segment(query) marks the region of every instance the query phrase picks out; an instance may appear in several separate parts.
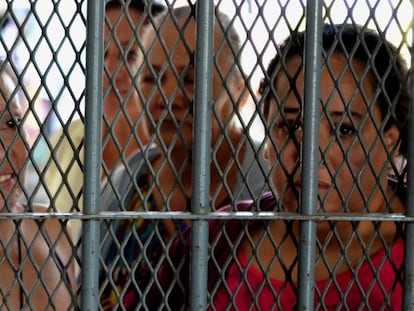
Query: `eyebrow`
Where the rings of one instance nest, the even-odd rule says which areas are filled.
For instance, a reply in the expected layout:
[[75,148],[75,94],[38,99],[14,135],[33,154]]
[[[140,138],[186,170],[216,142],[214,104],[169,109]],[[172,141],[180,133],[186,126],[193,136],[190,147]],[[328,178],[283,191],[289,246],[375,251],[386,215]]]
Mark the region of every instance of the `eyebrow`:
[[179,76],[183,75],[183,73],[190,73],[195,71],[193,66],[188,64],[186,65],[174,66],[174,64],[172,64],[172,65]]
[[[345,113],[346,113],[346,115],[358,120],[362,120],[364,116],[364,115],[359,112],[350,110],[348,113],[345,110],[341,111],[343,110],[339,111],[329,111],[329,115],[332,117],[342,118]],[[300,114],[302,109],[300,108],[292,108],[288,107],[283,109],[282,108],[281,112],[283,115],[296,114]]]
[[[137,45],[137,44],[136,40],[132,39],[127,40],[119,41],[119,42],[123,49],[127,48],[131,43],[131,48],[132,47],[135,45]],[[131,42],[131,40],[132,41],[132,45]]]
[[301,113],[302,108],[292,108],[289,107],[281,109],[281,113],[286,114],[297,114]]
[[157,65],[149,64],[151,66],[145,66],[144,69],[151,72],[154,72],[158,75],[161,70],[161,66]]
[[344,110],[342,111],[329,111],[329,114],[334,117],[342,118],[345,113],[347,116],[351,116],[351,117],[356,119],[361,120],[363,119],[364,115],[356,111],[349,110],[348,112]]

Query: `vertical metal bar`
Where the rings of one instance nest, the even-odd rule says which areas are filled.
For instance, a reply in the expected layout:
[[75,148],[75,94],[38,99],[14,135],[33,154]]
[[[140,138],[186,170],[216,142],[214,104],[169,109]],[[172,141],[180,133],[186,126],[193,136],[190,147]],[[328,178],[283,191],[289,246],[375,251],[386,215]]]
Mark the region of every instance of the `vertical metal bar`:
[[[322,12],[322,0],[307,1],[307,17],[305,51],[305,88],[303,114],[304,114],[304,131],[302,149],[302,176],[301,213],[305,215],[316,214],[317,196],[317,186],[319,146],[319,114],[320,104],[319,100],[320,96],[321,52]],[[299,262],[298,306],[298,310],[314,310],[314,272],[316,237],[316,222],[307,220],[300,223],[300,231]]]
[[[87,1],[87,25],[86,60],[86,81],[85,128],[84,191],[84,214],[89,215],[95,215],[99,213],[100,205],[100,174],[101,152],[101,129],[102,107],[102,79],[103,57],[103,43],[104,1]],[[100,249],[99,222],[96,218],[83,221],[82,260],[82,291],[81,296],[82,310],[99,310],[99,261]]]
[[[406,227],[406,237],[404,269],[404,305],[403,310],[414,310],[414,222],[407,222]],[[412,116],[408,118],[409,122],[408,156],[408,186],[406,212],[407,216],[414,217],[414,145],[413,141],[414,137],[414,124],[413,120],[414,116],[414,96],[411,97],[410,114]],[[414,92],[414,74],[411,70],[411,91]],[[414,56],[411,52],[411,68],[414,68]],[[414,26],[412,30],[414,32]],[[414,44],[413,40],[412,44]]]
[[[194,117],[195,132],[194,130],[193,178],[192,213],[197,214],[204,214],[209,212],[210,182],[211,126],[212,92],[213,27],[214,5],[213,1],[207,0],[200,0],[197,2],[196,13],[197,32],[195,58],[195,73],[196,77],[195,86]],[[191,294],[191,310],[207,310],[207,272],[208,250],[208,222],[205,220],[195,220],[192,225]]]

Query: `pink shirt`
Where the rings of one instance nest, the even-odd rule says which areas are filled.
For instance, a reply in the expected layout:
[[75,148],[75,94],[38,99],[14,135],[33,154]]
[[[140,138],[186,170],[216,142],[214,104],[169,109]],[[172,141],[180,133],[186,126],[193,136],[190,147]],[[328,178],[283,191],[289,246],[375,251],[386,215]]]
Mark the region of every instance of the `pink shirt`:
[[[351,271],[346,271],[337,275],[334,280],[329,279],[316,282],[315,300],[315,310],[322,309],[321,299],[328,310],[348,309],[353,310],[365,310],[369,307],[373,310],[379,310],[383,308],[387,310],[402,310],[402,268],[404,257],[404,242],[399,238],[390,249],[390,258],[386,257],[385,250],[378,251],[369,260],[365,260],[356,272],[356,278],[355,282]],[[240,264],[232,263],[226,278],[228,290],[222,285],[219,290],[212,298],[215,310],[294,310],[296,303],[296,294],[292,283],[279,281],[274,279],[265,282],[263,273],[252,267],[247,268],[248,261],[240,251],[237,256]],[[228,308],[233,300],[234,305]],[[240,272],[245,270],[245,276]]]

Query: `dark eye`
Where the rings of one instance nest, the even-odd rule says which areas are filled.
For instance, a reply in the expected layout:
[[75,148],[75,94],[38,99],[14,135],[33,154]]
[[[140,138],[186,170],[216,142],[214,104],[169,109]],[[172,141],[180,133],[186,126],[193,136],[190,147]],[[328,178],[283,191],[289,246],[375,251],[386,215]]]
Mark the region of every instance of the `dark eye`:
[[153,75],[149,73],[148,74],[144,74],[141,79],[141,82],[146,83],[155,83],[155,79]]
[[302,131],[302,123],[298,120],[294,120],[296,121],[289,124],[289,128],[291,132],[295,132]]
[[301,132],[302,130],[302,123],[300,120],[296,119],[292,120],[284,120],[279,123],[278,123],[277,127],[282,130],[289,135],[295,135]]
[[134,50],[130,50],[127,54],[127,58],[128,62],[135,62],[138,58],[138,53]]
[[302,131],[302,124],[300,120],[287,120],[287,122],[285,124],[286,130],[290,133],[295,133],[301,131]]
[[341,136],[351,136],[355,134],[355,127],[350,124],[341,124],[338,129],[338,134]]
[[14,129],[19,127],[21,123],[21,119],[19,118],[13,118],[11,119],[7,121],[6,120],[6,124],[7,128]]

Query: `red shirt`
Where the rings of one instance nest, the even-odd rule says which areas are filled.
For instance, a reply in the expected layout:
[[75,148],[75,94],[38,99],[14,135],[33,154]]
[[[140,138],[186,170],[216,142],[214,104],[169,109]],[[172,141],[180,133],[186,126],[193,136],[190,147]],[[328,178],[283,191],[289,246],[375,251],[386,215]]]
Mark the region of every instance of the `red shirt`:
[[[381,250],[374,254],[369,260],[365,259],[353,272],[349,270],[337,275],[334,280],[328,279],[315,282],[315,310],[321,309],[336,310],[340,309],[355,310],[401,310],[403,293],[402,284],[402,268],[404,257],[404,244],[402,239],[398,239],[389,250],[390,256],[386,256],[385,250]],[[270,279],[266,282],[263,273],[252,267],[247,268],[248,261],[240,251],[238,255],[239,265],[233,262],[226,277],[228,289],[222,285],[217,293],[212,296],[213,304],[216,310],[294,310],[296,303],[296,284]],[[240,271],[246,271],[245,276]]]

